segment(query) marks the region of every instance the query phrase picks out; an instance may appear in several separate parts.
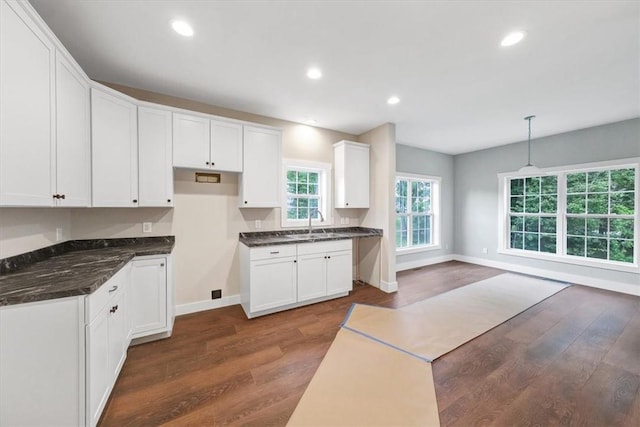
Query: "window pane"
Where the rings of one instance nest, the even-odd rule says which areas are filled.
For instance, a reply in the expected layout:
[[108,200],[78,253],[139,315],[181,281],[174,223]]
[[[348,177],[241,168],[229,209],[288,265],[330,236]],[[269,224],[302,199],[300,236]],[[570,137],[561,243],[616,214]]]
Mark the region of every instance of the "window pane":
[[308,184],[308,193],[311,195],[318,195],[319,193],[319,185],[317,184]]
[[545,176],[541,178],[541,193],[544,194],[556,194],[557,192],[557,176]]
[[599,171],[597,172],[589,172],[587,179],[588,183],[587,190],[589,193],[598,192],[608,192],[608,171]]
[[630,215],[634,215],[634,192],[626,192],[622,193],[610,193],[611,203],[611,214]]
[[290,194],[296,194],[297,190],[297,187],[295,183],[287,183],[287,193]]
[[540,197],[538,196],[526,196],[525,199],[525,212],[530,213],[539,213],[540,211]]
[[634,247],[633,240],[628,240],[610,239],[610,253],[609,260],[616,261],[632,263],[633,261],[633,249]]
[[316,183],[316,185],[319,181],[319,173],[315,172],[310,172],[308,175],[309,183]]
[[584,214],[586,210],[586,200],[584,194],[580,194],[578,195],[567,195],[567,201],[566,212],[576,214]]
[[[540,230],[542,233],[546,233],[555,234],[556,232],[556,218],[554,217],[542,217],[540,220]],[[555,242],[554,245],[555,247]]]
[[408,243],[407,234],[407,225],[408,225],[406,216],[397,216],[396,219],[396,247],[407,247]]
[[584,193],[586,190],[586,173],[572,173],[567,175],[567,193]]
[[308,208],[304,207],[305,208],[298,208],[298,219],[308,219],[309,211],[308,213]]
[[510,230],[513,231],[517,231],[522,232],[524,229],[524,217],[520,216],[511,216],[510,219]]
[[587,254],[586,256],[590,258],[607,259],[607,239],[591,238],[587,238]]
[[525,231],[528,232],[538,232],[539,230],[539,218],[537,217],[526,217],[525,220]]
[[308,192],[308,188],[307,184],[297,184],[297,188],[296,190],[297,194],[307,194]]
[[510,194],[511,196],[520,195],[524,195],[524,179],[520,178],[518,179],[511,179],[510,184]]
[[287,181],[290,182],[295,182],[296,180],[296,171],[292,170],[288,170],[287,173]]
[[542,234],[540,237],[540,252],[551,253],[556,253],[556,236],[554,235],[548,235]]
[[[315,209],[317,211],[319,204],[319,200],[316,198],[310,198],[308,202],[308,206],[311,208]],[[314,218],[317,218],[318,216],[317,212],[314,216]]]
[[571,237],[567,237],[567,246],[566,250],[568,255],[581,256],[585,255],[585,237],[573,237],[569,236]]
[[430,184],[425,182],[411,181],[412,202],[411,206],[412,212],[416,212],[421,213],[430,211]]
[[581,236],[585,236],[585,218],[567,218],[567,234],[572,235]]
[[530,177],[525,179],[525,195],[529,196],[530,195],[538,195],[540,192],[540,177]]
[[633,239],[634,235],[634,221],[631,219],[610,219],[610,237],[615,238]]
[[308,173],[306,172],[300,172],[299,170],[298,175],[298,182],[303,183],[307,183],[308,181]]
[[541,212],[546,213],[556,213],[557,211],[557,196],[553,195],[554,196],[548,195],[545,195],[541,196]]
[[589,236],[599,237],[603,237],[603,238],[607,236],[608,228],[608,219],[604,218],[591,218],[586,220],[586,234]]
[[608,199],[607,194],[587,194],[587,214],[608,214]]
[[635,182],[635,169],[620,169],[618,170],[612,170],[610,178],[611,178],[611,191],[619,191],[634,190]]
[[396,180],[396,213],[407,213],[407,190],[408,182],[404,180]]
[[538,243],[539,236],[538,233],[525,233],[524,242],[524,250],[538,251],[539,248]]
[[290,219],[297,219],[297,209],[295,208],[288,208],[287,211],[287,218]]
[[511,233],[510,244],[510,248],[519,249],[523,249],[524,240],[523,235],[524,237],[524,234],[520,232],[513,232]]
[[520,196],[516,196],[518,197],[511,197],[510,210],[511,212],[516,213],[520,213],[524,212],[524,197]]

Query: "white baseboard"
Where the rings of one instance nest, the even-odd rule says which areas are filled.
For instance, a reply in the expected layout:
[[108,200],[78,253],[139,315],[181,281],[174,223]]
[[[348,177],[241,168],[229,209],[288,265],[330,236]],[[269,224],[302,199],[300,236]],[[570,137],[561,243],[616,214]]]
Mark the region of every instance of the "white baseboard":
[[398,289],[398,281],[388,282],[381,280],[379,289],[387,293],[392,293],[397,291]]
[[640,296],[640,286],[621,282],[567,273],[553,271],[532,267],[474,257],[459,255],[454,255],[453,259],[464,262],[526,274],[577,284],[639,296]]
[[212,300],[206,300],[183,304],[177,305],[175,310],[177,316],[187,314],[219,308],[234,305],[240,304],[241,300],[239,294]]
[[429,265],[438,264],[444,262],[451,261],[455,259],[453,254],[446,255],[430,258],[401,263],[396,263],[396,271],[403,271],[416,268],[424,267]]

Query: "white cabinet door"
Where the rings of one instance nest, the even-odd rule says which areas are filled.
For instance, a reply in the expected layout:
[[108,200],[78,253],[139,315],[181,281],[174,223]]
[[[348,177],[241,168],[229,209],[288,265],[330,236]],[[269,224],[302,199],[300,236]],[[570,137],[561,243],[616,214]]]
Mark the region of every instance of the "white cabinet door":
[[123,99],[92,88],[91,92],[92,142],[92,198],[94,207],[136,207],[138,200],[137,141],[137,113],[135,105]]
[[173,166],[180,167],[202,169],[210,169],[210,128],[209,119],[201,117],[175,113],[173,115]]
[[243,132],[241,124],[214,120],[210,120],[211,155],[210,160],[212,169],[219,171],[242,172],[243,168]]
[[152,259],[138,260],[133,260],[133,273],[131,286],[129,290],[131,294],[131,310],[133,333],[133,339],[159,332],[166,332],[167,324],[167,261],[165,257]]
[[138,148],[139,206],[153,206],[160,207],[173,206],[173,177],[172,154],[172,121],[171,112],[147,107],[138,107]]
[[298,297],[297,301],[299,302],[321,297],[327,295],[327,261],[325,253],[298,255],[298,271],[297,279]]
[[91,205],[91,152],[90,129],[90,99],[89,86],[87,82],[62,55],[58,54],[56,62],[56,187],[54,196],[57,206],[87,207]]
[[91,426],[96,426],[108,398],[111,380],[109,370],[109,311],[112,307],[107,304],[95,318],[86,328],[87,360],[86,358],[87,382],[87,424]]
[[251,284],[250,285],[250,312],[256,312],[294,303],[297,301],[296,288],[296,257],[284,257],[282,258],[270,259],[251,262],[250,269]]
[[335,201],[335,208],[369,208],[369,193],[370,171],[369,148],[367,144],[356,143],[348,141],[342,141],[334,145],[335,183],[336,196]]
[[55,46],[29,19],[18,6],[15,10],[3,0],[0,4],[0,199],[0,206],[53,206],[54,182],[55,178],[54,151],[54,113],[53,109],[55,96],[54,84]]
[[327,295],[343,292],[347,292],[352,290],[352,251],[327,252],[327,286],[326,284]]
[[281,153],[281,131],[250,126],[244,126],[243,172],[239,181],[239,207],[254,208],[271,208],[280,206],[280,195],[282,191],[280,187]]
[[107,307],[109,308],[108,312],[109,352],[109,377],[111,380],[111,384],[115,383],[117,377],[124,362],[126,355],[126,332],[125,328],[126,322],[126,316],[125,312],[127,309],[124,299],[126,290],[114,297]]

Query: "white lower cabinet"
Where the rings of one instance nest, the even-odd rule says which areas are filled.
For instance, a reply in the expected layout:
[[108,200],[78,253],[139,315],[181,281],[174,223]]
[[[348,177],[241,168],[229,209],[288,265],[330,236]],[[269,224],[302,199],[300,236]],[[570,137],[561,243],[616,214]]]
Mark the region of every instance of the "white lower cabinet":
[[250,318],[329,299],[347,295],[352,288],[352,240],[347,240],[260,247],[250,247],[240,244],[241,292],[241,303],[246,315]]
[[132,283],[130,291],[132,338],[139,342],[141,338],[159,334],[170,335],[173,325],[173,277],[172,256],[161,257],[151,256],[136,258],[132,263]]
[[[91,294],[87,295],[0,307],[0,426],[58,425],[63,426],[96,426],[124,363],[131,337],[155,338],[158,332],[170,333],[173,322],[173,298],[172,255],[137,257]],[[149,319],[155,303],[155,315],[165,319],[163,327],[141,329],[137,310],[141,308]],[[132,335],[132,327],[137,329],[136,335]],[[167,295],[164,301],[158,300],[163,295]],[[150,292],[147,299],[143,292]]]

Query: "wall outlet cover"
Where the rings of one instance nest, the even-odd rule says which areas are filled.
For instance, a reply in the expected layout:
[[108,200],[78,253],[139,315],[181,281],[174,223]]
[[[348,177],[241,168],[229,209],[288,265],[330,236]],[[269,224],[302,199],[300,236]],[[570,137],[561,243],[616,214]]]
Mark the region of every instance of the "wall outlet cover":
[[255,220],[255,228],[257,229],[261,229],[262,227],[261,220]]
[[222,297],[222,293],[221,289],[216,289],[218,290],[212,290],[211,293],[211,298],[212,300],[216,299],[220,299]]
[[143,222],[143,224],[142,229],[143,233],[151,233],[152,231],[152,223],[150,222]]

